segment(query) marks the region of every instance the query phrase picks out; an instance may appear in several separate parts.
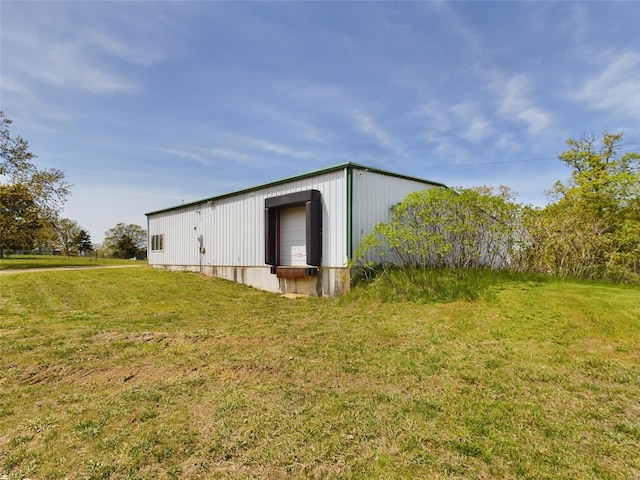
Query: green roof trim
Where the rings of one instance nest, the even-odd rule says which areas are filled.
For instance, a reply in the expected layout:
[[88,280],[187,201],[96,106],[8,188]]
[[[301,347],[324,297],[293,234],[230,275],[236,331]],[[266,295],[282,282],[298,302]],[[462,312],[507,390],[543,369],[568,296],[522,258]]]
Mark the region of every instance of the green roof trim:
[[303,179],[324,174],[347,169],[349,176],[351,171],[356,170],[364,170],[384,175],[418,182],[435,186],[439,186],[446,187],[441,183],[401,174],[350,162],[333,166],[282,179],[233,192],[212,197],[167,208],[146,213],[145,215],[148,216],[200,205],[204,203],[227,198],[252,192],[263,189],[268,188]]

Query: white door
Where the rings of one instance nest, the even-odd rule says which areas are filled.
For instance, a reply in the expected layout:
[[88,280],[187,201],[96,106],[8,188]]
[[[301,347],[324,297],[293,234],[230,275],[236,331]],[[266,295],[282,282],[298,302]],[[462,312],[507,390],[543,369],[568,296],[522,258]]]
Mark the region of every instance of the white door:
[[306,266],[306,210],[304,206],[301,207],[287,208],[280,209],[280,265],[287,266]]

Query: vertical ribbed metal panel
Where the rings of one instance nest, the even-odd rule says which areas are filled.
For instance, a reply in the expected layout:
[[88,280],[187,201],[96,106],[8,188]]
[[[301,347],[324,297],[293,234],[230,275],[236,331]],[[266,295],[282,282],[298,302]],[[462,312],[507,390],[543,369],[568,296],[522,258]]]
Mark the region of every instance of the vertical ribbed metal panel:
[[[266,198],[312,189],[318,190],[322,193],[323,213],[323,251],[322,266],[333,267],[344,267],[347,261],[346,238],[346,168],[265,188],[226,197],[216,198],[201,204],[149,215],[149,235],[165,235],[165,247],[163,252],[149,252],[149,264],[154,265],[185,265],[198,266],[202,260],[202,266],[265,266],[265,222],[264,207]],[[204,253],[200,258],[198,238],[201,234],[203,238]]]
[[354,169],[353,176],[352,239],[354,252],[361,241],[378,223],[391,221],[392,215],[392,208],[403,201],[407,194],[435,187],[432,185],[408,179],[391,176],[366,170]]
[[179,211],[179,216],[172,212],[164,212],[149,217],[149,236],[158,235],[164,235],[164,247],[162,251],[148,251],[149,263],[153,265],[199,265],[199,244],[198,237],[203,220],[202,213],[197,206],[189,206]]

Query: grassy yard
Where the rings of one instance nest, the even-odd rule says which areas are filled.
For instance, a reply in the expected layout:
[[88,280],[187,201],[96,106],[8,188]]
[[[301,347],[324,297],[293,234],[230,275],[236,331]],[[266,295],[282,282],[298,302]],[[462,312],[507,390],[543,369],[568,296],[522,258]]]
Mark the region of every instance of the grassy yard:
[[221,280],[144,268],[31,273],[0,276],[0,477],[40,479],[297,478],[384,479],[417,478],[444,479],[640,479],[640,289],[569,282],[505,281],[492,287],[495,294],[483,300],[424,305],[366,300],[355,294],[336,300],[311,298],[292,300]]
[[99,266],[141,264],[146,264],[146,261],[135,261],[123,259],[87,257],[72,257],[58,256],[36,255],[12,255],[8,257],[0,259],[0,270],[14,270],[36,268],[84,267]]

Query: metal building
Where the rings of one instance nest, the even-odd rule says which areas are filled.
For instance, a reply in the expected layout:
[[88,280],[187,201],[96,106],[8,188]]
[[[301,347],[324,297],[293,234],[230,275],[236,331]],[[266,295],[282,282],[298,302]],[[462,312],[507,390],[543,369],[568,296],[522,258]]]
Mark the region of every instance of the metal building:
[[351,163],[346,163],[332,167],[196,202],[147,213],[149,263],[152,267],[194,271],[243,283],[268,291],[284,293],[299,293],[320,296],[339,296],[350,288],[350,272],[347,266],[358,244],[378,223],[391,220],[393,206],[398,204],[411,192],[445,185]]

